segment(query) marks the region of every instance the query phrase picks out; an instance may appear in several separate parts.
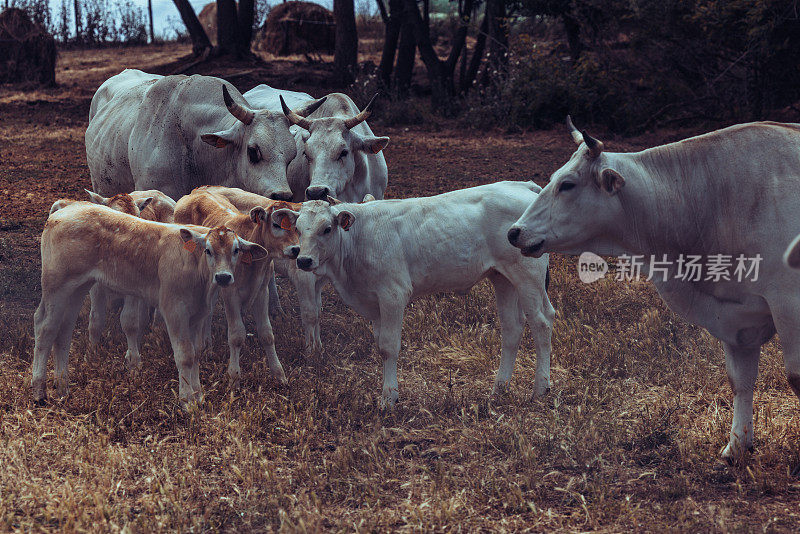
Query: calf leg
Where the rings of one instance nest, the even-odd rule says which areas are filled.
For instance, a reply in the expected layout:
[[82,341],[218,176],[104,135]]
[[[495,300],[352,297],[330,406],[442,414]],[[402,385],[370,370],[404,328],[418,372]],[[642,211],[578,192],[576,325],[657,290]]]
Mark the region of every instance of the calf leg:
[[89,292],[91,305],[89,316],[88,333],[90,343],[94,345],[99,343],[105,329],[107,310],[107,291],[105,287],[98,283],[93,285]]
[[313,274],[295,268],[290,271],[292,281],[297,292],[305,335],[305,352],[310,353],[322,352],[322,345],[320,331],[321,295],[325,280]]
[[57,395],[62,398],[68,396],[69,392],[68,364],[70,347],[75,324],[80,311],[85,292],[79,292],[70,297],[64,308],[61,324],[57,335],[53,343],[54,371],[55,378],[54,383]]
[[236,288],[228,288],[223,291],[223,298],[225,311],[227,322],[227,334],[229,349],[229,362],[228,367],[229,385],[234,388],[238,388],[240,383],[240,354],[246,338],[246,329],[242,319],[241,304]]
[[191,326],[184,316],[179,313],[183,307],[178,303],[170,303],[173,309],[166,310],[162,299],[161,307],[169,335],[176,365],[178,371],[179,393],[179,399],[185,404],[193,402],[202,402],[203,396],[199,378],[199,349],[202,342],[204,317]]
[[722,456],[730,461],[743,454],[744,450],[753,448],[753,393],[758,370],[760,348],[749,347],[745,348],[732,346],[726,343],[724,345],[726,364],[726,369],[731,387],[734,394],[734,405],[733,420],[728,445],[722,450]]
[[501,361],[496,376],[492,395],[498,395],[504,393],[513,373],[519,345],[525,327],[525,317],[519,303],[519,297],[516,289],[506,278],[499,274],[489,277],[495,290],[499,318],[501,325]]
[[551,388],[550,372],[552,345],[552,333],[555,310],[552,305],[545,290],[538,292],[533,289],[533,285],[520,289],[520,300],[532,334],[536,355],[536,369],[532,397],[543,396],[549,392]]
[[383,385],[381,403],[381,409],[392,409],[399,397],[399,388],[397,376],[397,365],[401,342],[402,323],[404,314],[405,300],[395,295],[389,298],[380,298],[380,309],[379,330],[377,342],[378,348],[383,361]]
[[120,316],[121,325],[127,341],[127,348],[125,356],[126,366],[129,370],[139,370],[142,366],[139,347],[146,327],[149,321],[149,310],[147,305],[142,301],[134,297],[125,297],[124,304]]
[[284,385],[288,384],[282,365],[277,356],[273,331],[267,310],[271,305],[262,288],[259,292],[254,300],[253,306],[258,336],[262,347],[265,352],[267,363],[271,373],[274,378]]
[[63,297],[58,299],[58,295],[53,295],[45,290],[42,295],[42,299],[34,315],[34,334],[35,338],[32,368],[32,378],[33,398],[35,402],[42,402],[46,397],[46,378],[47,362],[55,340],[59,332],[64,314],[63,305],[64,307]]
[[281,317],[286,315],[282,308],[279,295],[277,289],[276,281],[274,271],[271,277],[270,276],[268,289],[269,293],[269,303],[268,301],[269,315],[274,319]]

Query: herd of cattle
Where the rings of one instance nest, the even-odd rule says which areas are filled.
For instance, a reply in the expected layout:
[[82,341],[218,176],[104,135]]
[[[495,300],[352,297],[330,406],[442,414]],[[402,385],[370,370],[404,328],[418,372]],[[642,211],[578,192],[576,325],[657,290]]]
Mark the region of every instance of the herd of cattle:
[[757,256],[761,261],[758,275],[745,280],[722,276],[688,279],[680,276],[681,261],[668,264],[663,278],[652,280],[668,306],[686,320],[703,327],[723,342],[727,372],[734,394],[733,424],[723,456],[731,459],[753,445],[753,394],[761,346],[779,332],[789,385],[800,398],[800,178],[800,125],[762,122],[740,125],[635,153],[608,153],[601,142],[567,124],[578,149],[543,189],[531,182],[501,182],[422,198],[383,200],[388,174],[382,151],[390,139],[376,136],[366,123],[372,103],[361,111],[342,93],[320,98],[261,85],[242,95],[222,79],[204,76],[160,76],[127,69],[103,83],[92,100],[85,142],[93,189],[87,201],[59,200],[53,205],[41,238],[42,298],[36,313],[32,386],[35,401],[46,399],[46,363],[52,351],[57,394],[68,393],[68,355],[75,322],[87,292],[90,296],[89,338],[96,343],[104,331],[106,309],[115,303],[122,304],[121,321],[127,340],[126,364],[132,369],[141,366],[139,345],[156,309],[165,322],[179,374],[179,397],[186,402],[202,400],[198,361],[210,338],[211,316],[218,293],[222,298],[228,325],[229,377],[233,387],[240,381],[239,357],[246,335],[242,314],[250,308],[271,374],[283,384],[287,381],[275,349],[270,317],[281,312],[273,271],[288,277],[297,289],[307,351],[321,350],[319,318],[322,286],[329,281],[345,303],[372,323],[374,338],[384,363],[381,406],[391,408],[398,399],[397,365],[405,306],[412,300],[438,291],[465,291],[486,277],[495,289],[502,334],[501,362],[495,378],[495,393],[503,390],[510,380],[525,323],[531,327],[537,358],[533,395],[544,395],[550,388],[551,333],[555,312],[548,298],[548,252],[674,259],[686,256]]

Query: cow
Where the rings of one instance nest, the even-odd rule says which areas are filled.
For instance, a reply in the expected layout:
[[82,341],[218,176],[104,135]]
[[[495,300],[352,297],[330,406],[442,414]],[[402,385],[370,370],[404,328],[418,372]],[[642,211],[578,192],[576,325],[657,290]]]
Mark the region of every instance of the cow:
[[[753,446],[753,393],[761,347],[777,332],[781,337],[788,382],[800,397],[800,294],[796,290],[800,277],[780,263],[787,245],[800,231],[800,163],[800,125],[765,122],[743,124],[634,153],[605,152],[603,143],[567,122],[578,149],[564,166],[555,171],[546,187],[508,231],[508,240],[526,255],[536,257],[546,253],[580,254],[585,251],[612,256],[642,257],[652,267],[656,260],[663,271],[652,280],[668,307],[689,322],[703,327],[723,343],[727,373],[734,394],[733,419],[728,441],[720,455],[731,462]],[[686,260],[697,256],[710,265],[725,260],[737,266],[723,278],[719,267],[687,277]]]
[[[211,184],[238,186],[274,199],[290,200],[292,196],[287,179],[287,167],[296,155],[296,142],[289,130],[290,123],[283,112],[253,109],[239,92],[223,80],[215,77],[174,75],[150,78],[139,71],[124,71],[104,83],[85,135],[87,158],[94,191],[105,196],[131,190],[157,189],[176,199],[200,185]],[[309,103],[293,112],[306,117],[324,103],[324,98]]]
[[[274,211],[280,209],[298,209],[299,205],[285,202],[267,200],[242,213],[225,197],[201,188],[180,199],[176,205],[175,216],[176,223],[189,223],[204,226],[224,226],[266,249],[270,259],[283,258],[296,258],[299,252],[297,234],[287,217],[273,216]],[[285,373],[276,353],[273,333],[268,311],[268,283],[273,277],[272,261],[239,261],[234,272],[236,283],[223,289],[221,293],[225,309],[230,357],[228,368],[229,381],[232,387],[238,387],[241,373],[239,363],[241,350],[246,338],[246,331],[242,315],[248,308],[253,310],[259,339],[265,352],[268,365],[273,377],[283,384],[287,384]]]
[[296,260],[298,267],[329,280],[347,305],[372,322],[373,334],[384,363],[381,408],[391,408],[398,399],[397,362],[401,341],[401,331],[405,307],[412,300],[428,294],[449,291],[465,292],[482,279],[488,278],[495,290],[502,333],[502,355],[494,386],[495,393],[501,393],[510,380],[526,319],[531,327],[537,358],[533,393],[540,396],[549,390],[552,323],[555,313],[546,292],[548,258],[523,258],[505,240],[505,229],[522,214],[541,188],[531,182],[499,182],[429,197],[398,200],[375,200],[360,204],[343,203],[332,205],[324,201],[303,202],[300,211],[280,210],[275,214],[293,216],[300,239],[300,254]]
[[267,250],[238,236],[231,230],[222,226],[211,229],[199,226],[167,224],[148,221],[88,202],[76,202],[55,212],[47,219],[41,239],[42,274],[41,278],[42,298],[34,316],[35,343],[32,370],[33,401],[40,402],[46,398],[46,366],[51,350],[54,358],[56,393],[62,397],[68,394],[68,355],[75,322],[85,296],[93,284],[100,283],[118,293],[142,299],[150,306],[158,307],[166,323],[179,373],[179,397],[185,403],[202,400],[198,360],[203,344],[204,326],[215,302],[218,290],[235,282],[233,273],[242,256],[247,253],[255,260],[266,257]]
[[143,82],[148,82],[163,78],[161,75],[146,73],[137,69],[124,69],[120,74],[113,76],[104,82],[97,90],[93,96],[90,104],[89,121],[91,122],[99,109],[118,94],[130,91]]

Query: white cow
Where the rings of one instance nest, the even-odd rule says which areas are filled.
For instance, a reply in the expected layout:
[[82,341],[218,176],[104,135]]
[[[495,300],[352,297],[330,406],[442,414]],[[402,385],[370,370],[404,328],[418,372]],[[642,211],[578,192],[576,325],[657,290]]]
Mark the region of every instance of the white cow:
[[[723,458],[732,459],[753,445],[753,393],[761,347],[778,331],[781,338],[788,381],[795,392],[800,397],[800,293],[796,292],[800,276],[782,265],[781,259],[788,243],[800,232],[800,125],[765,122],[739,125],[640,152],[626,154],[605,152],[602,143],[569,125],[578,148],[569,161],[552,175],[550,182],[508,233],[508,239],[527,255],[537,256],[549,252],[641,256],[669,269],[652,280],[668,307],[688,321],[703,327],[724,343],[727,373],[734,393],[734,415],[729,441],[722,451]],[[709,268],[697,280],[695,271],[689,277],[686,260],[698,255]],[[721,261],[728,261],[727,277],[718,277]]]
[[249,252],[253,259],[263,258],[268,253],[261,246],[239,238],[233,231],[223,227],[212,228],[151,222],[90,203],[76,202],[53,213],[46,222],[41,241],[42,269],[42,298],[34,317],[33,397],[38,403],[46,397],[45,375],[48,357],[53,351],[57,391],[61,396],[68,393],[68,355],[75,322],[85,296],[93,284],[99,283],[118,293],[142,299],[150,306],[158,307],[166,323],[179,373],[179,394],[182,401],[203,400],[199,379],[199,357],[204,341],[204,327],[215,302],[219,288],[234,283],[233,272],[243,252]]
[[299,212],[280,210],[275,213],[295,217],[301,248],[297,266],[330,280],[346,304],[372,322],[374,337],[384,361],[382,407],[392,407],[398,398],[397,365],[405,306],[413,299],[434,293],[449,291],[465,292],[483,278],[488,278],[495,288],[502,331],[502,355],[495,381],[495,391],[502,390],[510,380],[526,319],[531,326],[537,355],[534,395],[544,394],[550,388],[550,361],[552,324],[555,312],[546,293],[548,258],[523,258],[505,241],[505,229],[522,214],[541,188],[530,182],[501,182],[423,198],[331,205],[323,201],[305,201]]
[[[292,197],[287,178],[287,167],[296,155],[296,142],[289,130],[289,123],[283,112],[253,109],[237,90],[222,79],[200,75],[153,77],[139,71],[124,71],[103,84],[95,102],[93,114],[86,132],[86,151],[94,191],[104,195],[133,190],[157,189],[176,199],[199,185],[210,184],[238,186],[271,198],[288,200]],[[302,116],[310,114],[323,103],[322,99],[310,103],[295,112]]]

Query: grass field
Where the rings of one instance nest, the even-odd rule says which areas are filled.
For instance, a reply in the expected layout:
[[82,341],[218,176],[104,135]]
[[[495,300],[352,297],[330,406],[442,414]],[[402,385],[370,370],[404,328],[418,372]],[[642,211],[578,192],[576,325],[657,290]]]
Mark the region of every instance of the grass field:
[[[530,401],[536,354],[526,335],[508,395],[489,401],[501,348],[492,288],[484,282],[466,296],[442,295],[419,300],[407,309],[400,362],[400,402],[392,414],[379,413],[381,367],[368,324],[326,289],[322,327],[324,354],[305,358],[294,292],[286,280],[278,280],[288,317],[273,322],[278,353],[290,382],[285,389],[270,379],[258,342],[250,337],[242,357],[242,389],[230,392],[226,385],[227,346],[221,309],[214,318],[214,346],[200,368],[206,403],[188,413],[176,402],[177,374],[163,326],[156,324],[143,345],[144,370],[132,377],[124,369],[124,337],[115,318],[110,320],[106,340],[97,348],[88,344],[84,308],[71,346],[71,397],[39,408],[31,400],[32,315],[39,299],[38,239],[50,204],[59,197],[78,197],[90,184],[82,139],[91,95],[102,80],[127,66],[155,70],[186,52],[185,47],[166,46],[155,48],[63,52],[58,66],[59,89],[30,91],[0,87],[0,403],[0,531],[265,531],[413,531],[794,532],[800,519],[800,482],[788,473],[800,460],[799,403],[785,381],[779,340],[765,345],[755,399],[756,448],[740,465],[729,466],[716,460],[730,429],[732,399],[719,342],[668,312],[650,283],[604,280],[588,286],[578,279],[574,258],[553,256],[550,296],[558,312],[553,339],[553,389],[546,398]],[[377,119],[373,129],[392,138],[387,151],[391,198],[424,195],[504,179],[534,179],[541,183],[569,157],[575,145],[561,129],[508,135],[498,131],[467,130],[446,121],[411,127],[382,127]],[[251,71],[234,82],[244,91],[259,80],[278,86],[297,74],[292,63],[272,63],[269,72]],[[668,131],[631,139],[605,138],[608,149],[625,151],[673,140],[689,133]]]

